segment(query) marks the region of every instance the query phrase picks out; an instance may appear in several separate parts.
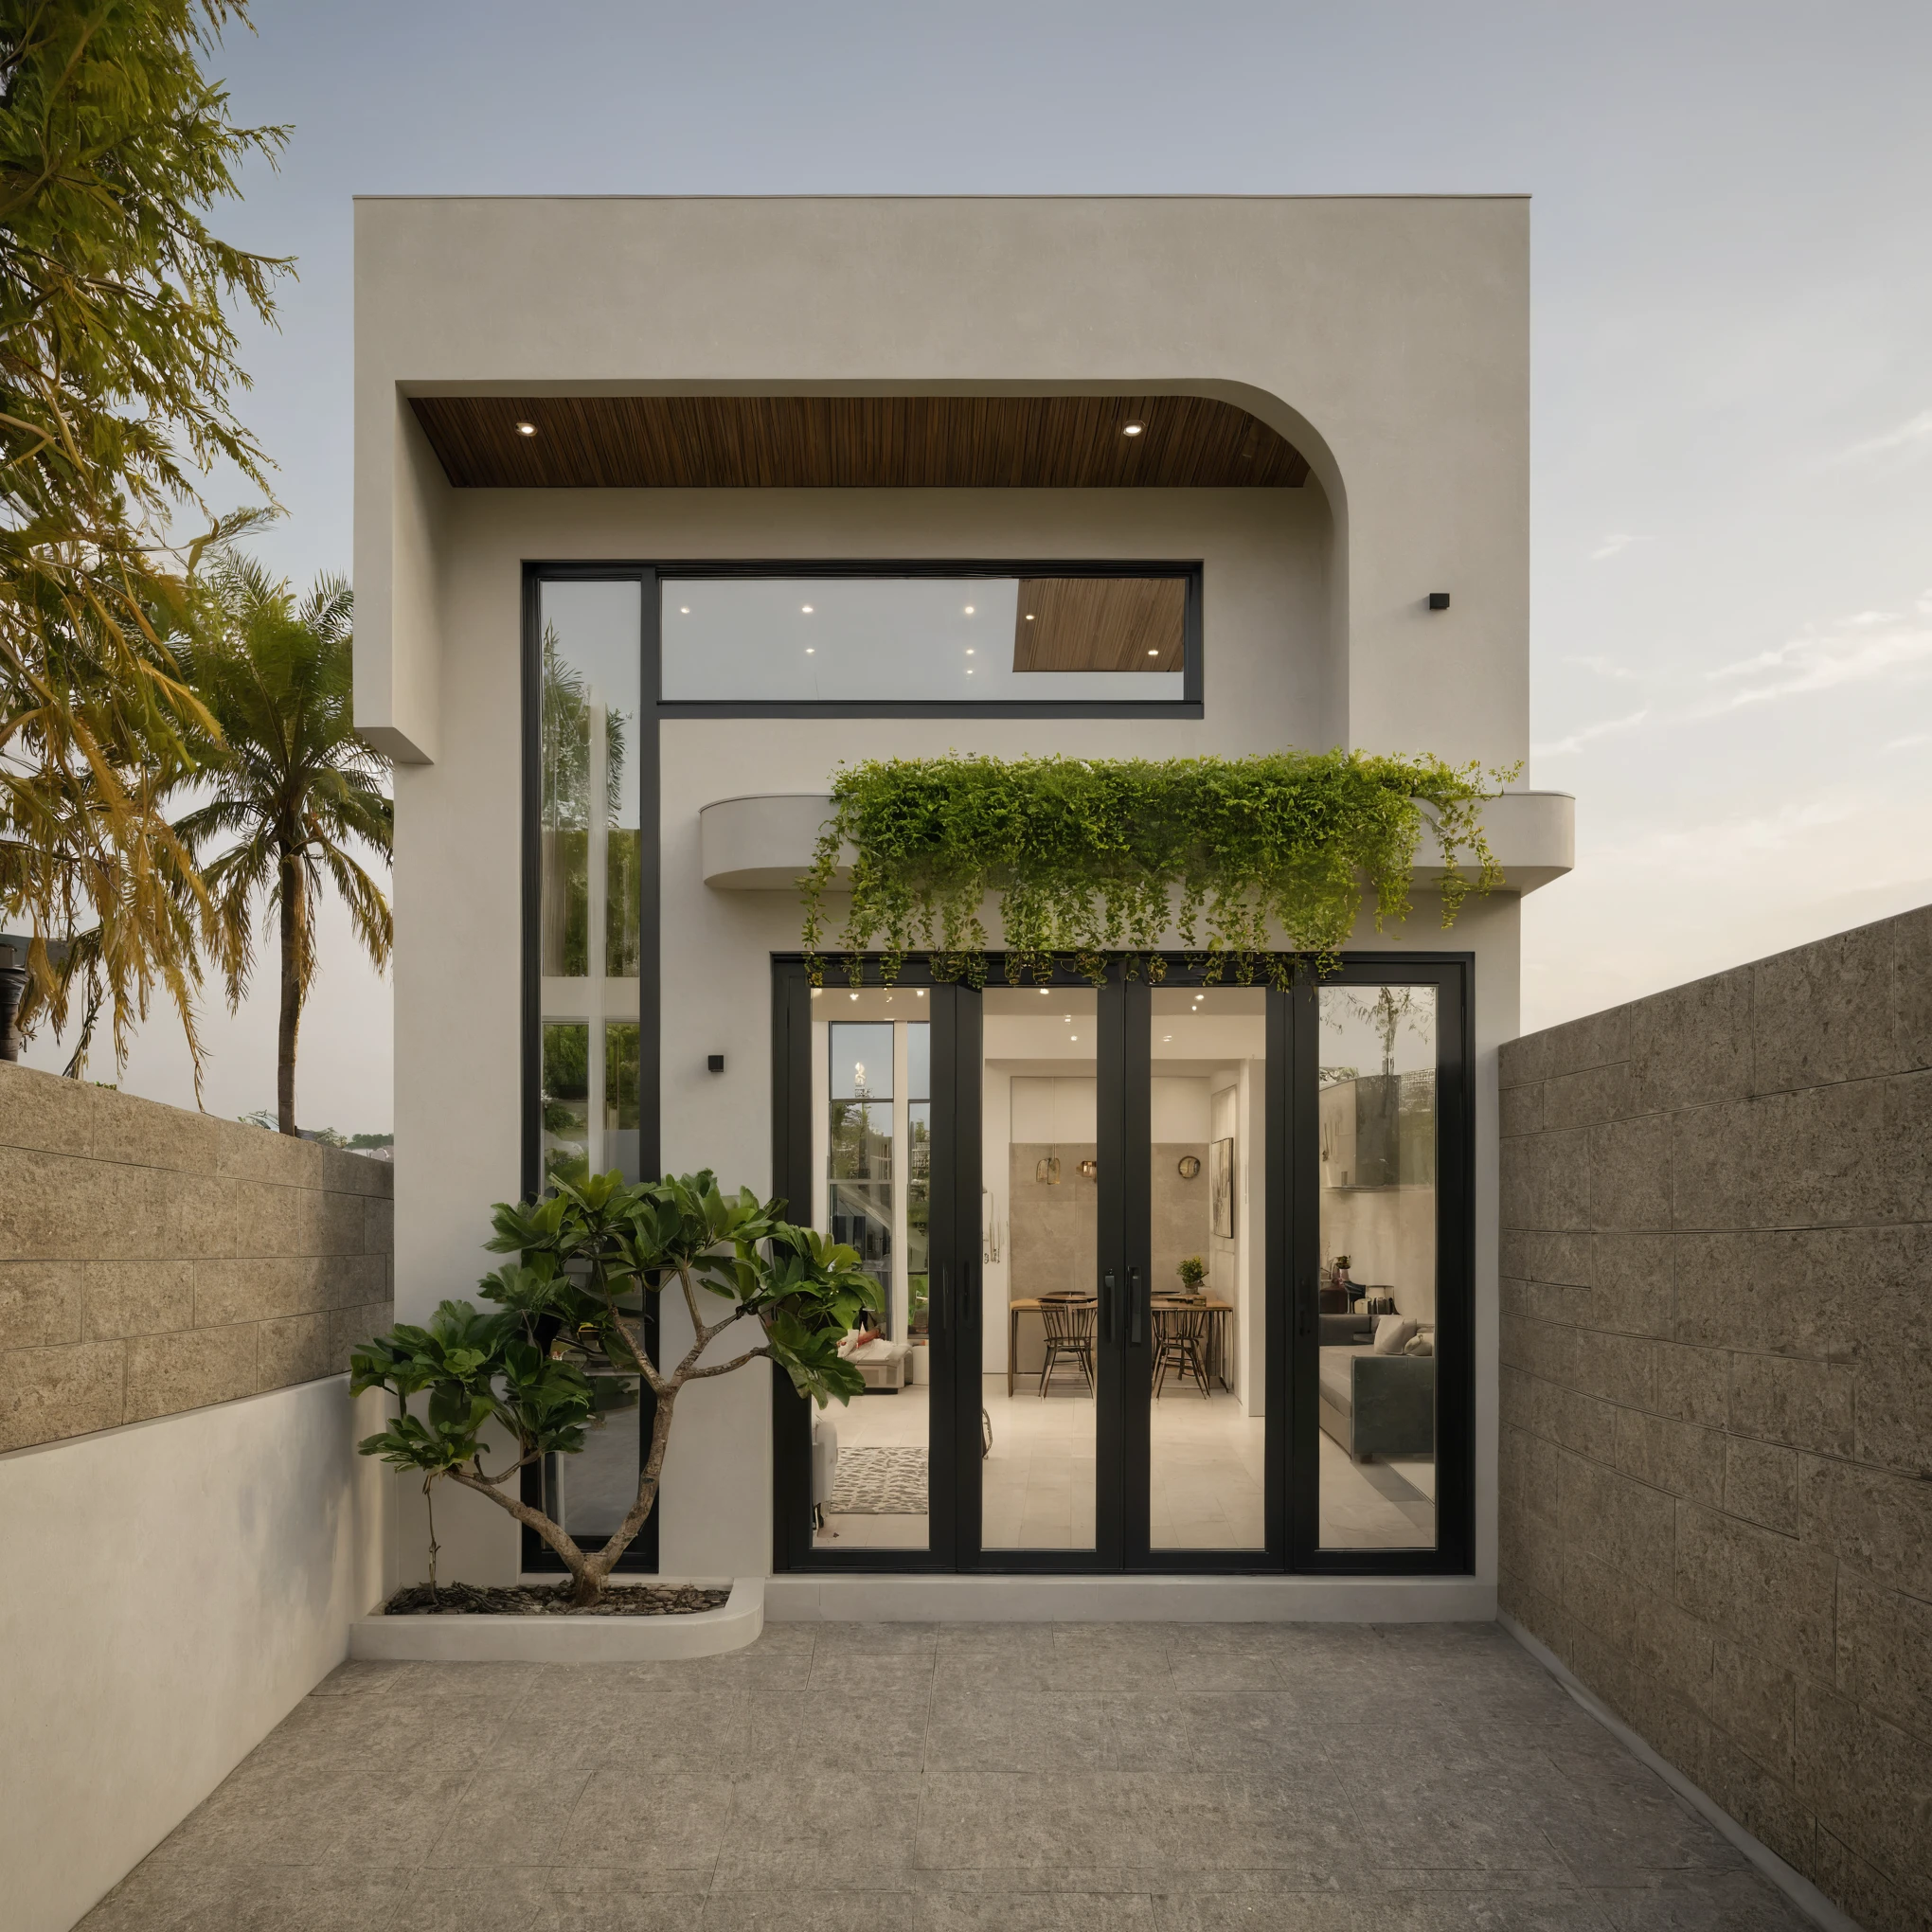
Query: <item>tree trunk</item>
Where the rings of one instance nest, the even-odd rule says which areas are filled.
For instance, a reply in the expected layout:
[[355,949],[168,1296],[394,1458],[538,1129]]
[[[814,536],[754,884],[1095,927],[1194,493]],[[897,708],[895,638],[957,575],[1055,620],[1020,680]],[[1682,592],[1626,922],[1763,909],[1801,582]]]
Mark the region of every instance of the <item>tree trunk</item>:
[[506,1494],[497,1484],[487,1481],[459,1466],[447,1472],[456,1483],[486,1496],[521,1524],[536,1532],[564,1562],[578,1584],[574,1601],[594,1601],[600,1591],[601,1578],[597,1579],[586,1588],[585,1573],[594,1560],[586,1556],[568,1532],[545,1513]]
[[586,1572],[579,1577],[573,1601],[581,1605],[595,1602],[617,1562],[635,1540],[654,1507],[671,1426],[673,1403],[685,1378],[678,1377],[658,1391],[650,1449],[640,1477],[637,1494],[621,1526],[608,1538],[602,1550],[590,1560]]
[[298,1031],[302,998],[302,972],[306,921],[303,876],[299,855],[292,843],[285,840],[281,849],[279,905],[280,947],[280,1011],[278,1035],[277,1102],[279,1131],[286,1136],[298,1136],[295,1116],[295,1082]]

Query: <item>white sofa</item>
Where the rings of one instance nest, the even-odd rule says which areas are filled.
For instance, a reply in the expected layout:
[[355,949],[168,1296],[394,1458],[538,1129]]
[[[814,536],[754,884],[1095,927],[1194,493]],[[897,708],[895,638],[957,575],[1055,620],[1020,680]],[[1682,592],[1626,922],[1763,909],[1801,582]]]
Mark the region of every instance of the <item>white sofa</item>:
[[859,1370],[868,1391],[901,1392],[906,1386],[911,1376],[912,1347],[907,1341],[880,1338],[850,1349],[841,1344],[840,1353]]

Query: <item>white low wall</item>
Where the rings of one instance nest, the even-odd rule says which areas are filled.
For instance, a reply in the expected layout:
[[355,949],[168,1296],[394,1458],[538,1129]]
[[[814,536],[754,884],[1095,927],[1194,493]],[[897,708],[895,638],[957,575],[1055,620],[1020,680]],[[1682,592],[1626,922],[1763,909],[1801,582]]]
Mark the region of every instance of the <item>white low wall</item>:
[[349,1400],[346,1377],[338,1377],[0,1456],[0,1860],[9,1932],[64,1932],[197,1805],[346,1653],[349,1623],[370,1609],[380,1591],[380,1466],[355,1456],[355,1436],[381,1425]]

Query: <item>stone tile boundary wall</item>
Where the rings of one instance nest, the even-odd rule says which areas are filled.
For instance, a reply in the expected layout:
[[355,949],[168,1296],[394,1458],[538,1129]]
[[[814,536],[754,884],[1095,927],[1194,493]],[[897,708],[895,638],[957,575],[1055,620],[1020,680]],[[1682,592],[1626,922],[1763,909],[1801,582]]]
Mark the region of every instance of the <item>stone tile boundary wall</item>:
[[346,1370],[350,1345],[391,1322],[393,1303],[393,1170],[390,1164],[0,1062],[0,1451],[19,1449],[304,1383]]
[[1872,1932],[1932,1927],[1932,906],[1523,1038],[1501,1048],[1500,1601],[1619,1716],[1749,1831]]

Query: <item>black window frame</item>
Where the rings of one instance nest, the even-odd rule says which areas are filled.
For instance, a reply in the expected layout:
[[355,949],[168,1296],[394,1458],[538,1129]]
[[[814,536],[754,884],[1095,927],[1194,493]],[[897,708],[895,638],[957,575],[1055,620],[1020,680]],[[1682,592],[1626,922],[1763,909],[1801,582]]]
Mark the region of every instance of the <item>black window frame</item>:
[[[1079,1552],[978,1549],[976,1515],[966,1494],[934,1494],[931,1540],[924,1550],[833,1549],[816,1547],[811,1530],[809,1407],[780,1373],[772,1376],[773,1565],[778,1573],[1321,1576],[1473,1578],[1476,1573],[1476,1116],[1473,953],[1350,950],[1332,975],[1298,974],[1287,993],[1269,993],[1268,1125],[1264,1261],[1279,1318],[1270,1320],[1264,1372],[1272,1428],[1266,1479],[1267,1553],[1131,1547],[1118,1532],[1086,1563]],[[1453,1009],[1438,1032],[1438,1336],[1449,1335],[1438,1357],[1438,1492],[1435,1546],[1400,1548],[1318,1547],[1317,1289],[1320,1250],[1318,1147],[1318,991],[1326,985],[1433,984]],[[773,953],[772,1119],[774,1191],[812,1198],[810,1003],[802,955]],[[951,1021],[955,1122],[933,1124],[953,1145],[979,1145],[977,1006]],[[1148,1103],[1144,1078],[1126,1088],[1127,1117],[1102,1125],[1101,1162],[1137,1178],[1138,1164],[1126,1160],[1122,1131],[1145,1130]],[[972,1460],[977,1415],[958,1400],[953,1405],[954,1468]],[[1166,985],[1208,984],[1199,958],[1168,952]],[[1102,1441],[1102,1457],[1125,1457],[1128,1480],[1145,1479],[1145,1447]],[[906,961],[903,984],[932,985],[922,958]],[[1141,1004],[1130,992],[1118,1011],[1131,1029]],[[934,1255],[957,1228],[936,1219]],[[1130,1231],[1145,1218],[1137,1199],[1124,1204]],[[1144,1433],[1145,1416],[1122,1413],[1114,1422]],[[1001,956],[990,957],[989,985],[1001,978]],[[864,981],[877,983],[877,958],[867,957]]]
[[[1292,1165],[1286,1176],[1295,1334],[1289,1368],[1290,1567],[1297,1575],[1472,1577],[1476,1572],[1476,1138],[1474,953],[1349,950],[1329,975],[1298,978],[1294,991],[1294,1051],[1297,1076],[1290,1095]],[[1437,1446],[1436,1543],[1433,1547],[1378,1548],[1320,1546],[1317,1388],[1321,1250],[1318,1162],[1319,991],[1337,986],[1386,985],[1432,985],[1454,1010],[1439,1027],[1437,1039],[1438,1120],[1436,1370]]]
[[662,696],[661,669],[654,682],[658,717],[1097,717],[1200,719],[1204,714],[1204,565],[1200,560],[1015,561],[973,559],[861,560],[788,560],[663,562],[652,566],[658,580],[819,579],[1179,578],[1185,581],[1183,689],[1181,699],[1021,699],[984,701],[908,700],[667,700]]
[[[520,687],[522,780],[520,1172],[522,1199],[534,1199],[541,1190],[542,990],[541,935],[542,696],[541,596],[546,581],[637,581],[640,588],[640,714],[636,746],[640,828],[638,1173],[654,1177],[660,1171],[661,1104],[659,958],[661,841],[659,735],[650,695],[658,688],[658,607],[654,568],[632,561],[527,563],[523,565]],[[657,1573],[662,1494],[656,1507],[615,1566],[617,1573]],[[530,1529],[520,1528],[520,1567],[527,1574],[564,1574],[563,1560]],[[654,1397],[643,1384],[638,1411],[640,1470],[654,1414]],[[522,1500],[542,1507],[543,1473],[535,1464],[522,1472]],[[653,1362],[658,1354],[656,1297],[646,1297],[646,1338]],[[578,1538],[587,1552],[602,1547],[598,1539]]]

